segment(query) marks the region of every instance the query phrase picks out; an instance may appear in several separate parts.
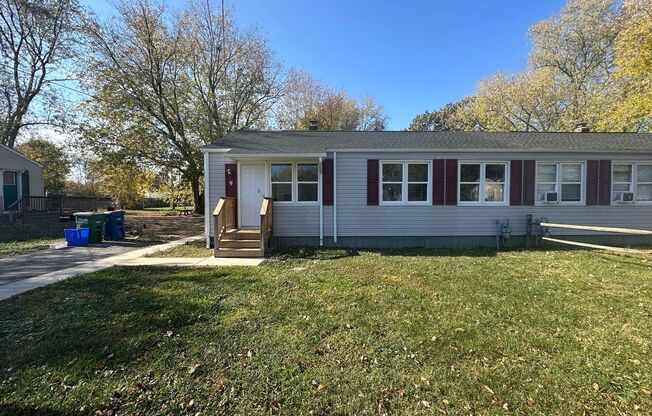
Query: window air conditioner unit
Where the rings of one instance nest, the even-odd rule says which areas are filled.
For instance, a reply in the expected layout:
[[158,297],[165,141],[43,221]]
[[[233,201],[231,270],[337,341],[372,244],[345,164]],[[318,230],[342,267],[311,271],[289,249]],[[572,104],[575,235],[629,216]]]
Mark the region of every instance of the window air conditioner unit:
[[634,193],[632,192],[621,192],[616,195],[616,200],[619,202],[633,202],[634,200]]
[[557,203],[558,201],[558,193],[556,192],[546,192],[544,196],[544,202],[549,203]]

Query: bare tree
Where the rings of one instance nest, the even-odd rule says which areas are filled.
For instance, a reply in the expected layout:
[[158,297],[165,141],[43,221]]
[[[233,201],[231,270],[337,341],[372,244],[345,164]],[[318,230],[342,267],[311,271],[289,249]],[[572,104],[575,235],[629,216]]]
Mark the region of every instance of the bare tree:
[[145,0],[121,2],[116,20],[112,22],[92,22],[88,25],[92,51],[88,75],[95,97],[88,102],[88,121],[82,128],[83,136],[101,152],[121,152],[143,163],[148,163],[161,169],[178,170],[190,185],[196,212],[203,212],[203,196],[201,186],[203,171],[200,147],[236,129],[263,126],[267,121],[269,109],[282,93],[284,72],[265,43],[256,32],[244,32],[238,29],[226,13],[213,13],[220,10],[209,3],[192,4],[178,15],[172,15],[161,5],[156,6]]
[[[2,99],[0,103],[0,143],[13,148],[22,127],[53,123],[48,115],[53,95],[49,95],[56,87],[57,82],[64,82],[66,77],[61,72],[65,64],[73,55],[76,38],[76,22],[80,9],[76,0],[0,0],[0,78]],[[35,111],[36,99],[42,99],[40,111]]]
[[374,96],[367,95],[358,100],[350,96],[344,90],[336,90],[325,84],[313,78],[305,72],[293,72],[287,92],[274,108],[277,127],[284,129],[307,129],[311,121],[315,120],[319,122],[319,128],[323,130],[381,130],[385,129],[388,119],[383,107]]

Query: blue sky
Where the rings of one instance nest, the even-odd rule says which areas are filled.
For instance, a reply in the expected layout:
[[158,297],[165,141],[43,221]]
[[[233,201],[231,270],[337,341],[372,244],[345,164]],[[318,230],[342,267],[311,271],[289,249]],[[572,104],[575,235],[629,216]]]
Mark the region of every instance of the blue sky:
[[[417,113],[434,109],[472,93],[479,79],[501,70],[512,72],[522,70],[526,64],[529,46],[527,32],[529,26],[558,12],[566,1],[559,0],[466,0],[432,1],[314,0],[225,0],[234,10],[237,22],[244,27],[257,26],[279,58],[286,65],[305,70],[318,79],[336,87],[341,87],[354,96],[370,94],[377,96],[390,116],[389,129],[396,130],[405,128]],[[105,13],[111,0],[87,0],[87,4]],[[185,0],[167,0],[170,5],[180,8]]]

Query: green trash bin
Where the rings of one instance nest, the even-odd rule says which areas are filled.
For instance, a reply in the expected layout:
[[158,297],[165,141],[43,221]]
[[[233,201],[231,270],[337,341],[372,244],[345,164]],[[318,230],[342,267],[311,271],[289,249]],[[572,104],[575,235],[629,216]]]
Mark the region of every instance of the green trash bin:
[[104,213],[92,212],[78,212],[74,214],[77,228],[89,228],[89,238],[88,243],[90,244],[102,242],[104,229],[106,220],[106,216]]

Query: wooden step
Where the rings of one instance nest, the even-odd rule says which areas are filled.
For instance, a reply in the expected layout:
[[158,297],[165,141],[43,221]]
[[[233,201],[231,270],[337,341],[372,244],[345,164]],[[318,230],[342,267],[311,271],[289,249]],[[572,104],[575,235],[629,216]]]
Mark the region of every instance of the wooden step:
[[262,250],[259,248],[218,248],[218,253],[217,251],[216,257],[231,257],[240,258],[263,257]]
[[260,240],[260,230],[256,229],[238,229],[236,230],[229,230],[224,233],[223,239],[234,239],[255,240]]
[[222,238],[219,243],[219,247],[230,248],[260,248],[261,243],[259,239],[238,239]]

